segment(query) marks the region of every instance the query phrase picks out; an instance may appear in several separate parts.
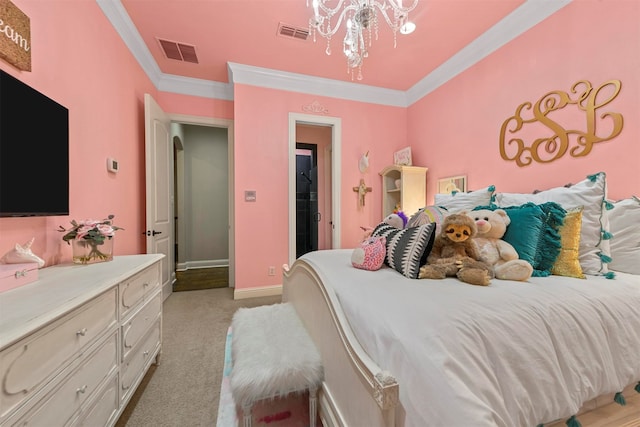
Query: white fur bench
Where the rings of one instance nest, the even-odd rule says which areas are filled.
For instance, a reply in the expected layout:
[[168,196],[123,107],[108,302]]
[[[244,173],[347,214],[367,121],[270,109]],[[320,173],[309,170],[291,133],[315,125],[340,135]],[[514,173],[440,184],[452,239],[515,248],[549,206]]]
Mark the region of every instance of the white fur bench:
[[291,393],[301,393],[309,390],[309,408],[310,426],[315,427],[317,414],[317,390],[323,379],[323,370],[320,355],[292,305],[288,303],[281,303],[272,305],[238,309],[234,315],[232,322],[232,371],[230,375],[230,386],[235,403],[242,411],[244,427],[252,427],[252,408],[255,402],[262,400],[285,396]]

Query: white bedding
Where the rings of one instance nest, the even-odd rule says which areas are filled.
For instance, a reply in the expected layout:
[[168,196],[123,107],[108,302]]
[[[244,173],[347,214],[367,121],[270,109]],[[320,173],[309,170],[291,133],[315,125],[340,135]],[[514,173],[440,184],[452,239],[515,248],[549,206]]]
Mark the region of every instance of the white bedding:
[[514,282],[494,279],[489,287],[471,286],[453,278],[442,280],[412,280],[387,267],[374,272],[353,268],[350,263],[351,249],[311,252],[301,258],[314,267],[327,287],[333,288],[356,336],[365,350],[382,369],[390,371],[400,385],[401,414],[407,427],[532,426],[570,417],[587,401],[605,393],[613,393],[640,379],[640,276],[618,273],[614,280],[589,275],[586,280],[555,276],[532,279],[528,282]]

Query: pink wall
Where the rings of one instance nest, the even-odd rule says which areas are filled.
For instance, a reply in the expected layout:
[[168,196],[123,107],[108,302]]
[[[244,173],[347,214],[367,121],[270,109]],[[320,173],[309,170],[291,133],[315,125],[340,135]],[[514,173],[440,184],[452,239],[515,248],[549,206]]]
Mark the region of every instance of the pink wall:
[[[51,2],[38,0],[12,0],[31,19],[32,72],[21,72],[5,61],[0,61],[0,68],[60,103],[69,109],[70,140],[70,217],[0,218],[0,257],[17,243],[23,244],[34,236],[33,251],[50,265],[71,260],[71,248],[61,240],[62,234],[57,231],[59,225],[68,226],[70,219],[103,218],[110,214],[115,214],[115,224],[125,229],[118,232],[115,247],[116,254],[129,254],[145,252],[145,241],[142,235],[145,226],[144,207],[144,121],[143,98],[145,91],[155,95],[155,89],[95,1],[73,0]],[[25,162],[24,176],[31,176],[37,183],[34,193],[47,191],[46,177],[42,177]],[[121,168],[116,176],[106,170],[106,157],[118,159]]]
[[[640,123],[638,116],[640,105],[640,1],[599,2],[593,1],[574,1],[552,16],[410,107],[408,114],[408,136],[416,161],[429,167],[428,201],[432,203],[438,177],[467,174],[469,189],[477,189],[493,183],[498,191],[513,192],[528,192],[581,181],[586,175],[601,171],[606,172],[610,198],[618,199],[640,194],[640,174],[637,169],[640,156]],[[525,101],[535,102],[545,94],[553,90],[568,91],[577,80],[589,80],[595,87],[613,78],[622,81],[622,89],[616,99],[598,111],[598,115],[604,112],[620,112],[624,118],[624,126],[620,135],[611,141],[596,143],[588,156],[574,158],[567,154],[551,163],[535,163],[526,167],[517,167],[515,162],[502,160],[499,151],[499,138],[501,125]],[[585,129],[584,116],[573,106],[561,115],[563,120]],[[601,136],[610,134],[608,119],[597,119],[597,127]],[[530,140],[550,133],[548,129],[537,127],[538,131],[547,133],[529,134]]]
[[[126,229],[117,233],[116,254],[144,253],[144,130],[143,93],[151,93],[168,113],[235,119],[236,281],[238,289],[282,283],[280,275],[267,276],[267,266],[287,263],[288,203],[288,112],[303,113],[303,107],[317,101],[329,110],[328,116],[342,118],[341,247],[352,247],[361,239],[360,225],[376,225],[381,216],[380,178],[378,172],[392,162],[393,152],[411,144],[414,164],[429,167],[427,200],[432,202],[437,178],[468,173],[470,189],[494,183],[499,191],[527,191],[575,182],[599,170],[607,173],[611,198],[617,199],[640,193],[640,176],[636,169],[640,151],[640,125],[636,119],[640,108],[640,3],[633,1],[602,2],[576,1],[407,109],[369,104],[241,85],[235,87],[234,102],[157,92],[95,2],[82,0],[48,2],[39,0],[13,0],[31,18],[33,72],[21,72],[0,60],[1,68],[70,108],[71,213],[69,217],[0,218],[0,254],[35,236],[33,250],[50,264],[69,261],[72,253],[56,229],[72,220],[116,214],[116,224]],[[622,80],[622,92],[606,109],[624,114],[624,131],[614,140],[596,145],[588,156],[575,159],[567,155],[554,162],[520,168],[500,158],[498,148],[500,126],[522,101],[534,101],[551,90],[567,90],[580,78],[598,85],[609,79]],[[362,177],[373,190],[359,209],[353,188]],[[106,172],[106,157],[117,158],[122,168],[116,176]],[[370,150],[370,170],[362,175],[358,169],[358,158]],[[257,203],[243,203],[245,189],[258,190]],[[46,191],[46,180],[42,180],[38,191]],[[25,166],[25,174],[38,175]]]
[[[342,162],[341,207],[342,247],[353,247],[361,239],[362,233],[358,226],[376,224],[381,220],[380,177],[377,173],[392,161],[394,152],[405,144],[406,113],[404,109],[267,89],[245,85],[236,85],[234,95],[236,195],[236,288],[281,284],[281,276],[267,277],[268,266],[275,266],[279,269],[288,258],[288,112],[303,113],[303,107],[317,101],[330,112],[326,116],[342,118]],[[352,187],[357,185],[361,177],[375,190],[367,196],[365,208],[359,208]],[[358,158],[368,150],[375,154],[370,156],[371,168],[364,176],[358,171]],[[244,190],[257,190],[257,203],[243,203]]]
[[233,108],[234,102],[225,100],[195,97],[191,96],[165,92],[158,92],[156,100],[166,113],[170,113],[220,119],[233,119]]

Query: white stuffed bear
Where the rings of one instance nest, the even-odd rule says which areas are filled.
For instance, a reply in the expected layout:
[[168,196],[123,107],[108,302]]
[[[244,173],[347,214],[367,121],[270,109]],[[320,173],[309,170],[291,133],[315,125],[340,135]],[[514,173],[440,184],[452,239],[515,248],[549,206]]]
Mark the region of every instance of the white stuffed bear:
[[480,256],[480,260],[493,266],[496,278],[505,280],[526,281],[532,276],[533,268],[527,261],[519,259],[519,255],[513,246],[509,243],[501,239],[505,234],[507,227],[510,223],[510,218],[504,209],[486,210],[465,211],[461,212],[472,218],[475,222],[477,227],[477,233],[473,240],[477,246]]

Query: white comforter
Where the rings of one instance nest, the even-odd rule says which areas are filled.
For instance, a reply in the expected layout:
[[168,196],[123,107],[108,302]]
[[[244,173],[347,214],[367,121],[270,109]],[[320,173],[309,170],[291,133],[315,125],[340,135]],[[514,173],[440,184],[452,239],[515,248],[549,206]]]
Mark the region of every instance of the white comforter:
[[351,249],[311,252],[302,258],[315,267],[326,285],[333,288],[355,334],[363,347],[382,369],[390,371],[399,382],[401,406],[406,413],[405,426],[426,427],[534,426],[572,416],[587,401],[601,394],[621,391],[625,386],[640,380],[640,276],[617,273],[616,279],[588,276],[586,280],[563,277],[531,278],[529,282],[514,282],[494,279],[489,287],[478,287],[462,283],[456,279],[434,280],[410,280],[388,267],[374,272],[355,269],[350,264]]

